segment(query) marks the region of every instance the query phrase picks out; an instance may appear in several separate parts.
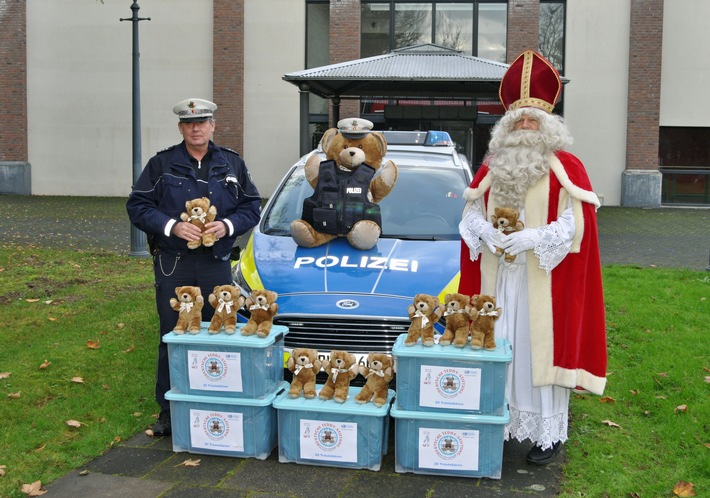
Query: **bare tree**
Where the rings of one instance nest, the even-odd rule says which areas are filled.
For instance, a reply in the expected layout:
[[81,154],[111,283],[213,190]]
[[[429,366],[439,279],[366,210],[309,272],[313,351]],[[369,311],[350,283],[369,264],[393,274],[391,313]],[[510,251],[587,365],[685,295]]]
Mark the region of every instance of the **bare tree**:
[[539,47],[540,51],[558,70],[563,71],[564,53],[564,4],[560,3],[540,3],[540,16]]

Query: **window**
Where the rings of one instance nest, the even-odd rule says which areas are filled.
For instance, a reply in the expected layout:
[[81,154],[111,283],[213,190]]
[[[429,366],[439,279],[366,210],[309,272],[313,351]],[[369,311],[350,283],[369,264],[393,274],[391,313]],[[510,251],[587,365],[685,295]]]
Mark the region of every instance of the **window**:
[[475,1],[417,2],[402,0],[379,1],[375,0],[361,0],[361,58],[387,53],[395,49],[413,45],[431,43],[459,50],[468,55],[504,62],[507,31],[507,2],[482,0]]
[[565,16],[565,7],[564,2],[560,0],[548,1],[542,0],[540,6],[539,39],[539,50],[557,69],[562,74],[564,74],[564,38]]
[[707,145],[710,141],[710,128],[696,127],[661,127],[659,139],[659,156],[660,170],[663,175],[661,203],[672,204],[710,205],[710,149]]

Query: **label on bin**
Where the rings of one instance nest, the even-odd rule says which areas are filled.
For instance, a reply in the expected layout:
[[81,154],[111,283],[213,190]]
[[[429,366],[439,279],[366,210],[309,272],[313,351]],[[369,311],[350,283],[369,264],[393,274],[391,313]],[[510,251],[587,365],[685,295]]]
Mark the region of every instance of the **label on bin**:
[[219,412],[190,409],[190,430],[191,444],[193,448],[199,448],[224,451],[244,452],[243,423],[243,413]]
[[478,458],[479,454],[479,430],[458,430],[427,428],[420,428],[418,444],[419,467],[432,469],[443,470],[477,471],[479,464]]
[[358,454],[357,445],[357,423],[332,422],[315,420],[300,419],[300,458],[319,460],[356,463]]
[[191,389],[215,391],[243,392],[241,370],[241,356],[239,352],[216,352],[188,350],[187,354],[189,369],[189,385]]
[[421,365],[420,376],[420,393],[419,406],[444,409],[480,410],[481,382],[481,368],[455,368]]

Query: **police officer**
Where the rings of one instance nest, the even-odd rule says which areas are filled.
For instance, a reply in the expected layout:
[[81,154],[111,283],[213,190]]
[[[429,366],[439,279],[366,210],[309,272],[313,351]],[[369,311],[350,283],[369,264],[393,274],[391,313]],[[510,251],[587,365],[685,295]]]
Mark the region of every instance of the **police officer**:
[[[150,159],[133,188],[126,205],[131,223],[147,234],[153,261],[157,305],[160,327],[160,337],[172,331],[177,321],[177,313],[170,308],[170,298],[175,296],[175,288],[181,286],[199,286],[205,299],[216,285],[232,283],[229,257],[236,237],[248,231],[258,222],[261,206],[261,198],[243,160],[236,152],[213,143],[212,136],[215,129],[213,114],[217,107],[214,103],[202,99],[193,98],[180,101],[172,110],[179,117],[178,128],[184,141],[158,153]],[[207,196],[218,211],[215,221],[205,224],[206,233],[213,233],[218,239],[212,247],[201,246],[192,250],[187,247],[187,242],[199,240],[202,234],[197,226],[180,220],[180,215],[189,200]],[[158,350],[155,397],[162,410],[152,432],[157,436],[171,435],[170,406],[164,395],[170,388],[167,345],[160,340]],[[202,321],[210,321],[214,310],[207,303],[203,308]]]

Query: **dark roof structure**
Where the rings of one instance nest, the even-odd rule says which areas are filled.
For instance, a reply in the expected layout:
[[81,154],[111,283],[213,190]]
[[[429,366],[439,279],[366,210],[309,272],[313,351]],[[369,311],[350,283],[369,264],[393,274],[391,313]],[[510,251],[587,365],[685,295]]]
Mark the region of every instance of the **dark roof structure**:
[[460,51],[432,44],[422,44],[394,50],[386,54],[289,73],[282,78],[287,81],[326,99],[372,97],[416,97],[437,98],[450,100],[456,98],[498,101],[498,86],[508,67],[507,64],[465,55]]

